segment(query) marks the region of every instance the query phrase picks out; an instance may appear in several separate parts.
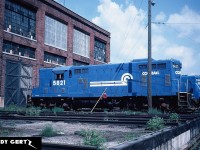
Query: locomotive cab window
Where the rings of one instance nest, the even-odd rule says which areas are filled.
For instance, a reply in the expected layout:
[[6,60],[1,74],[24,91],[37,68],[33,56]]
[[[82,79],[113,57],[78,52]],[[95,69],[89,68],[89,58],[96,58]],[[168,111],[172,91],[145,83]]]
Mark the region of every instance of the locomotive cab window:
[[139,69],[147,69],[147,65],[139,65]]
[[64,74],[63,73],[61,74],[56,74],[56,80],[63,80],[64,78]]
[[69,78],[73,77],[72,76],[72,72],[73,71],[69,70]]

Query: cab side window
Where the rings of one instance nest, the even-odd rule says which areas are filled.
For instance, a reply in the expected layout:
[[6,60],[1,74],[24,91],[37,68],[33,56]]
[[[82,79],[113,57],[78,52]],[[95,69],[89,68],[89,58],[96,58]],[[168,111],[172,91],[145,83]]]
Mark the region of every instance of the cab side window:
[[56,80],[64,80],[64,74],[56,74]]

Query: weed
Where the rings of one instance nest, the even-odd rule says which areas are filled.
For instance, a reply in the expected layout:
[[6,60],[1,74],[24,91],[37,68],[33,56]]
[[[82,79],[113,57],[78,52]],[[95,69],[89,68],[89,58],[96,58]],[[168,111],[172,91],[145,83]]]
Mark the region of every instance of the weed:
[[11,104],[6,107],[5,106],[5,111],[17,111],[18,109],[17,105],[13,103],[11,103]]
[[39,116],[41,111],[42,110],[38,107],[30,107],[26,109],[26,115],[29,116]]
[[55,131],[51,125],[46,125],[42,130],[40,134],[41,136],[48,137],[52,137],[57,135],[57,131]]
[[64,112],[64,109],[62,108],[56,107],[55,106],[52,110],[55,115],[58,113],[56,112]]
[[180,116],[176,113],[171,113],[169,117],[169,122],[174,122],[172,121],[178,122],[180,118]]
[[149,129],[153,131],[158,130],[164,128],[164,119],[156,116],[157,117],[154,117],[147,122],[147,125]]
[[84,138],[83,140],[85,145],[94,146],[99,147],[97,148],[102,148],[103,144],[106,142],[105,137],[104,139],[102,133],[99,132],[94,130],[81,130],[79,133],[80,135],[84,137]]

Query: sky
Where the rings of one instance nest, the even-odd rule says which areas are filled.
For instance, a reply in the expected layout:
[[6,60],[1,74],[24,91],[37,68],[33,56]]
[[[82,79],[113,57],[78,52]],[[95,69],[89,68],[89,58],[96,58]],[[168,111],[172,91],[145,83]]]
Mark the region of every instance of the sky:
[[[148,29],[147,25],[148,21],[148,0],[63,0],[67,8],[99,26],[111,33],[110,50],[111,50],[110,57],[110,63],[115,63],[128,62],[134,59],[147,58],[148,48]],[[154,0],[155,4],[152,8],[152,31],[152,58],[156,60],[163,59],[176,59],[182,61],[182,74],[195,75],[200,75],[200,0]]]

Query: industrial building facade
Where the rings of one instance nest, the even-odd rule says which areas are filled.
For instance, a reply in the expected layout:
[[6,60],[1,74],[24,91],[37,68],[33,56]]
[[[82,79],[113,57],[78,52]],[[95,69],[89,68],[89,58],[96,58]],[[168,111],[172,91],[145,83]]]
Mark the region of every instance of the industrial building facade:
[[38,85],[39,69],[45,67],[53,67],[67,65],[80,65],[97,64],[108,63],[110,60],[110,33],[94,24],[56,2],[52,0],[1,0],[0,3],[0,75],[0,102],[5,103],[2,105],[7,106],[14,103],[21,106],[25,104],[27,95],[30,94],[33,87]]

